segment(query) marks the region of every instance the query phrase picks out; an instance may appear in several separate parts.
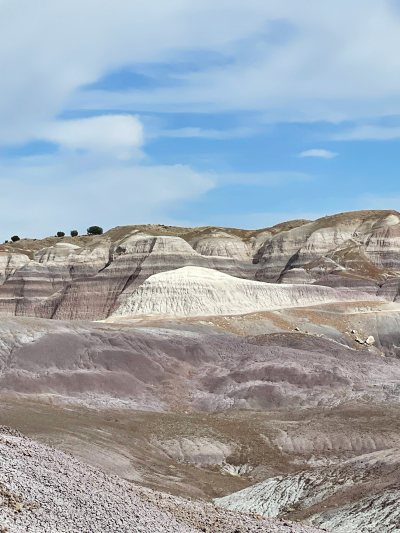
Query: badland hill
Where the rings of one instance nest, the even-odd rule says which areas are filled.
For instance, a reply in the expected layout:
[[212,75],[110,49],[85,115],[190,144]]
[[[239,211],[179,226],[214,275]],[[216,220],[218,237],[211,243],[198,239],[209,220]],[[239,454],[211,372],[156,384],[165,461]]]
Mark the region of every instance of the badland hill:
[[[376,533],[399,531],[400,412],[400,215],[397,211],[361,211],[325,217],[315,221],[297,220],[253,231],[218,227],[186,228],[150,225],[116,227],[101,235],[22,240],[0,245],[0,423],[14,427],[36,440],[68,453],[106,473],[136,484],[153,506],[160,499],[154,489],[203,500],[215,500],[217,506],[292,523],[292,519],[341,533],[365,531]],[[18,493],[27,502],[45,493],[10,485],[7,459],[0,468],[0,488]],[[51,461],[51,453],[37,444],[15,438],[15,446],[43,452]],[[194,522],[185,521],[170,531],[192,530]],[[177,520],[175,499],[170,505],[171,523]],[[14,511],[3,506],[1,518],[7,521]],[[23,513],[16,523],[25,528],[30,519]],[[63,458],[65,469],[78,469]]]

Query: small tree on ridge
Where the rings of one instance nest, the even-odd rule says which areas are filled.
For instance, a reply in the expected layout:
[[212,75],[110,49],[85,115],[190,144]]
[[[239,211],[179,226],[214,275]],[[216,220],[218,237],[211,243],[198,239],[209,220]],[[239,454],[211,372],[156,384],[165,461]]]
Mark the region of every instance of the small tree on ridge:
[[102,228],[98,226],[92,226],[87,229],[87,234],[90,235],[102,235],[103,233],[103,228]]

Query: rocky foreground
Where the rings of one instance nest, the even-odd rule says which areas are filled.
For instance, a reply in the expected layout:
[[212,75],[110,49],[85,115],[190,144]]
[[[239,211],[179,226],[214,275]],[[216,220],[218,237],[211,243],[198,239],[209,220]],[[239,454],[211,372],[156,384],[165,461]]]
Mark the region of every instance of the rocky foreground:
[[211,533],[316,533],[320,530],[287,521],[277,521],[253,515],[237,513],[218,508],[212,505],[183,499],[137,487],[115,476],[109,476],[61,452],[33,441],[8,428],[0,427],[0,531],[42,533],[96,533],[142,533],[193,533],[201,531]]

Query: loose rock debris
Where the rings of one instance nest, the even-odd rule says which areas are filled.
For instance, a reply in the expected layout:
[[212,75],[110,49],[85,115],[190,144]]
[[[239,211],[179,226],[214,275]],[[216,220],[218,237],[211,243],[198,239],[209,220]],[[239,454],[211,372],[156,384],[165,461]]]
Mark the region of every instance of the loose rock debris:
[[138,487],[115,476],[110,476],[76,460],[71,456],[16,434],[11,434],[4,428],[0,428],[0,493],[1,498],[0,513],[0,532],[25,533],[128,533],[225,533],[316,533],[320,530],[299,524],[266,519],[262,517],[216,508],[212,504],[198,501],[190,501]]

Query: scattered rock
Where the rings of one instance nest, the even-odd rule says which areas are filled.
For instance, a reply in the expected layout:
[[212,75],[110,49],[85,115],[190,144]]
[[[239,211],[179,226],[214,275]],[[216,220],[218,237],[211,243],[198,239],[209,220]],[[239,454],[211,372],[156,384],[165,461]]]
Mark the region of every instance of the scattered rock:
[[[91,533],[117,532],[122,533],[193,533],[201,531],[209,533],[230,533],[234,531],[244,533],[318,533],[317,529],[298,524],[288,528],[278,521],[259,518],[253,515],[238,513],[216,508],[210,503],[184,499],[138,487],[115,476],[110,476],[76,460],[68,455],[25,438],[9,436],[15,446],[9,448],[4,441],[0,441],[0,495],[4,504],[0,509],[1,532],[11,529],[13,533],[26,533],[26,531],[68,533],[74,532]],[[33,499],[40,500],[42,505],[27,503]],[[22,450],[30,451],[30,458],[22,454]]]

